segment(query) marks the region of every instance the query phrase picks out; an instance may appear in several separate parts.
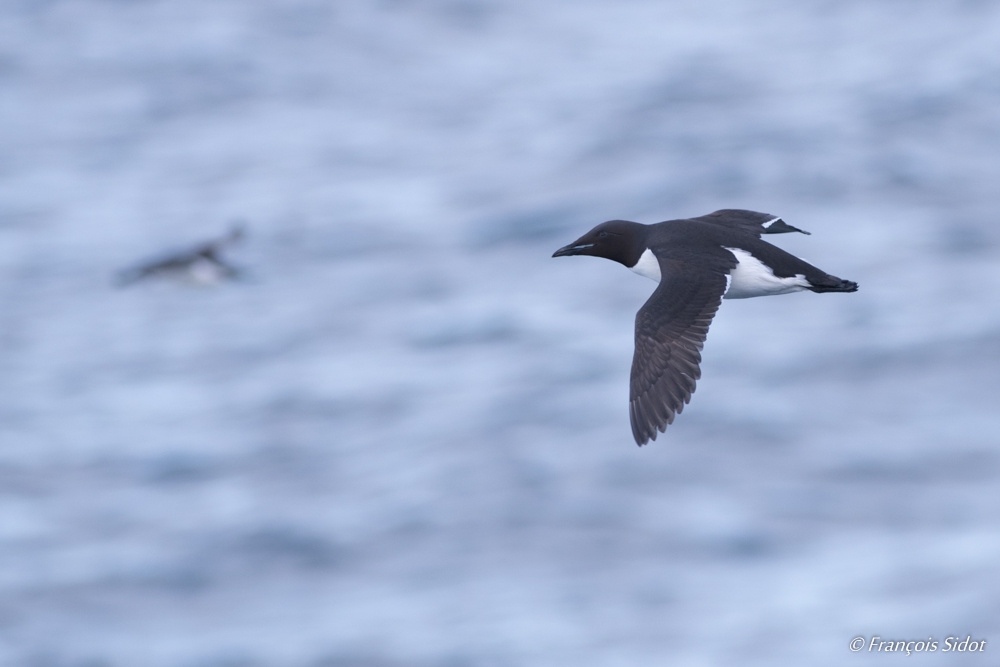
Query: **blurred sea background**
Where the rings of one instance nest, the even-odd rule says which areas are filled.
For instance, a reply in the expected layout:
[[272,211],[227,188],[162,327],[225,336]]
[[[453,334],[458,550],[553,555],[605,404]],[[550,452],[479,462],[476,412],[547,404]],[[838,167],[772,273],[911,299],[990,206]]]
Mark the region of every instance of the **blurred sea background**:
[[[996,665],[1000,639],[1000,3],[974,0],[526,1],[11,0],[0,4],[0,665],[7,667],[583,667],[886,664],[900,657],[850,652],[850,639],[988,639],[986,652],[957,656],[939,651],[906,658],[922,665]],[[642,450],[631,439],[627,408],[634,316],[654,285],[603,259],[550,259],[551,252],[607,218],[660,222],[726,207],[769,211],[812,233],[767,239],[862,287],[858,293],[725,301],[708,337],[699,392],[668,432]],[[229,255],[248,277],[210,290],[154,280],[117,290],[113,274],[147,255],[221,235],[235,218],[247,220],[248,238]]]

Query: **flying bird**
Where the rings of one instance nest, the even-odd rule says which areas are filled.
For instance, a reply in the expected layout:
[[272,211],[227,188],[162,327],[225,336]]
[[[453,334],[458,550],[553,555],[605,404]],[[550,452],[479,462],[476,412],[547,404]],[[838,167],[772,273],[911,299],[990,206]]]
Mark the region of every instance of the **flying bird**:
[[556,251],[552,256],[587,255],[608,258],[660,284],[636,315],[635,345],[630,384],[630,421],[635,440],[641,447],[666,429],[689,402],[700,375],[701,353],[709,327],[722,300],[784,294],[804,290],[815,292],[856,292],[858,284],[829,274],[761,239],[761,235],[796,232],[810,234],[784,222],[780,217],[746,210],[726,209],[696,218],[673,220],[648,225],[622,220],[603,222],[576,241]]
[[240,270],[225,261],[221,254],[224,249],[240,241],[245,235],[245,229],[241,224],[237,224],[224,236],[181,251],[169,253],[119,272],[116,283],[120,286],[126,286],[148,277],[165,277],[177,279],[190,284],[203,286],[216,284],[224,280],[238,278],[241,274]]

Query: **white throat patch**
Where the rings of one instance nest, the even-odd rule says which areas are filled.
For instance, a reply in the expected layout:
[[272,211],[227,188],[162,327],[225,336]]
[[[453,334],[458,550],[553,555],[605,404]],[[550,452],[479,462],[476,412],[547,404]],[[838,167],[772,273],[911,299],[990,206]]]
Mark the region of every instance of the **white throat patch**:
[[762,296],[784,294],[803,290],[807,288],[809,284],[804,275],[800,274],[792,277],[781,278],[774,275],[773,271],[750,253],[738,248],[724,248],[734,254],[738,262],[737,266],[729,274],[730,281],[724,298],[729,299],[748,298]]
[[636,265],[629,269],[640,275],[651,279],[657,282],[661,281],[661,273],[659,263],[656,257],[648,247],[642,254]]

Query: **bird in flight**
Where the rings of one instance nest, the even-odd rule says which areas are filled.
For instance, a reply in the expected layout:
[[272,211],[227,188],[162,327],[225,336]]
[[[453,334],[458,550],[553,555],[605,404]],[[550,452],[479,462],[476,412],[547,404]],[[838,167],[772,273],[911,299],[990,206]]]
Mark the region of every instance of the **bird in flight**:
[[815,292],[856,292],[857,283],[832,276],[760,238],[764,234],[806,232],[784,222],[779,216],[745,210],[725,209],[700,217],[667,221],[649,225],[622,220],[605,221],[574,242],[556,251],[552,256],[587,255],[611,259],[660,284],[636,315],[635,345],[630,384],[630,419],[634,437],[640,447],[664,432],[689,401],[700,375],[701,352],[712,320],[722,300],[784,294],[804,290]]
[[241,224],[236,224],[223,236],[185,250],[168,253],[119,272],[116,281],[119,286],[125,286],[150,277],[168,277],[193,285],[206,286],[218,284],[223,281],[240,277],[241,271],[224,260],[221,253],[226,248],[242,240],[245,235],[245,227]]

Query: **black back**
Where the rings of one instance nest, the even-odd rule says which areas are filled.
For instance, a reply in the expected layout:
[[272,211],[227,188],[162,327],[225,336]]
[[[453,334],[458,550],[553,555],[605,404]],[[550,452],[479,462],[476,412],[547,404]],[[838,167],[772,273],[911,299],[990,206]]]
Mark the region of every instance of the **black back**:
[[761,234],[772,234],[798,232],[808,235],[811,233],[786,224],[781,218],[770,214],[738,209],[723,209],[691,220],[733,229],[737,229],[754,234],[759,238]]

